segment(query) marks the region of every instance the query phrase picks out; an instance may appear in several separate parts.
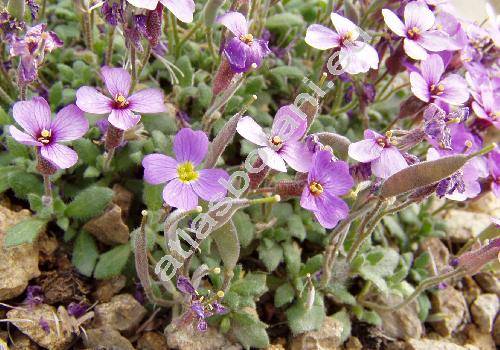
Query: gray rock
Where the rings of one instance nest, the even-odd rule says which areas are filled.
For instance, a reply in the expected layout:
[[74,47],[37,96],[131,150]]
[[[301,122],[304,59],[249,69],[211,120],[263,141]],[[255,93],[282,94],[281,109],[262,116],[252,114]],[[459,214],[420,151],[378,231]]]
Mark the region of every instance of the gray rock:
[[106,326],[119,331],[131,331],[137,327],[147,312],[145,308],[130,294],[121,294],[113,297],[109,303],[100,304],[95,307],[95,324],[96,328],[100,328]]
[[85,346],[94,349],[103,347],[107,349],[118,350],[135,350],[133,346],[129,340],[124,337],[117,331],[108,327],[103,327],[105,328],[92,329],[86,330],[86,336],[83,337]]
[[493,335],[494,341],[497,346],[500,346],[500,317],[496,317],[495,323],[494,324]]
[[225,336],[219,333],[217,329],[210,327],[201,337],[199,333],[193,326],[176,327],[171,324],[165,330],[165,338],[166,336],[168,346],[173,349],[182,350],[241,350],[241,345],[231,343]]
[[445,267],[449,266],[450,254],[448,249],[440,239],[436,237],[429,237],[422,242],[419,249],[421,253],[428,252],[432,255],[438,271],[442,271]]
[[470,239],[475,237],[487,227],[491,224],[491,218],[489,214],[481,213],[476,213],[464,210],[454,209],[446,212],[443,216],[443,218],[446,222],[446,228],[447,238],[450,238],[454,242],[464,243]]
[[467,345],[471,345],[476,347],[482,350],[494,350],[496,349],[494,340],[491,333],[487,333],[481,332],[474,324],[470,324],[466,326],[464,333],[466,334],[467,338],[465,342]]
[[483,291],[483,292],[488,293],[493,293],[498,294],[496,295],[500,297],[500,280],[499,275],[496,274],[491,272],[483,272],[476,274],[474,277],[477,282]]
[[450,336],[463,321],[466,315],[467,305],[463,294],[452,287],[447,287],[447,288],[439,290],[431,295],[432,311],[434,313],[439,313],[443,315],[443,319],[432,323],[433,328],[442,336],[446,337]]
[[4,241],[7,229],[32,216],[28,210],[22,210],[18,212],[12,211],[6,207],[0,206],[0,277],[0,301],[11,299],[20,295],[26,288],[30,279],[40,276],[40,272],[38,268],[38,249],[36,245],[30,244],[24,244],[17,246],[8,248],[4,247]]
[[473,317],[474,322],[479,328],[483,332],[487,333],[491,332],[498,311],[500,306],[500,303],[497,295],[492,293],[480,295],[472,304],[470,309]]
[[[7,317],[19,330],[30,338],[39,345],[50,350],[56,350],[65,349],[68,344],[73,340],[73,334],[60,324],[61,319],[60,314],[53,306],[42,304],[29,309],[16,308],[7,312]],[[48,326],[48,331],[43,329],[41,325]],[[55,315],[59,320],[56,324]]]
[[[383,321],[382,328],[382,332],[389,337],[399,339],[403,339],[414,338],[418,339],[421,337],[423,330],[421,321],[418,317],[417,306],[416,301],[398,310],[384,311],[378,311],[379,314]],[[378,301],[383,305],[395,305],[401,302],[402,297],[395,295],[384,297],[382,295]]]
[[341,338],[343,329],[342,323],[339,321],[331,317],[326,317],[321,328],[319,330],[310,332],[303,333],[293,338],[290,347],[291,350],[314,349],[330,349],[332,350],[339,349],[342,344]]
[[156,332],[145,332],[137,342],[137,349],[142,350],[167,350],[168,346],[167,341],[164,335]]
[[112,204],[105,213],[98,217],[91,220],[84,225],[84,229],[96,237],[100,241],[108,245],[124,244],[124,243],[128,242],[129,236],[129,227],[123,222],[121,209],[117,204]]
[[406,343],[405,350],[481,350],[474,346],[463,346],[455,344],[450,342],[439,340],[423,339],[419,340],[415,339],[411,339]]
[[113,187],[114,195],[112,199],[113,203],[114,203],[120,207],[123,218],[127,218],[129,213],[130,207],[132,203],[133,197],[133,193],[128,190],[122,186],[116,183]]

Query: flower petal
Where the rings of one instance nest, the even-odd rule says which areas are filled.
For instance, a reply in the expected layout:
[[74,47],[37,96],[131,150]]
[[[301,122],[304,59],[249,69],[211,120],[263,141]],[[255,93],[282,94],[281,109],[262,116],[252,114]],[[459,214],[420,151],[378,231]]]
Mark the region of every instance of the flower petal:
[[433,26],[435,21],[435,17],[433,13],[424,2],[412,1],[405,6],[404,13],[405,24],[406,28],[410,28],[417,27],[421,32],[429,30]]
[[321,200],[317,200],[317,204],[318,210],[313,212],[317,219],[322,226],[328,229],[334,228],[340,220],[345,219],[348,215],[349,209],[347,205],[344,201],[337,197],[325,193],[317,197]]
[[330,178],[325,182],[322,183],[324,190],[329,193],[335,195],[343,195],[349,192],[354,185],[354,181],[349,172],[349,167],[347,163],[343,161],[334,161],[329,164],[328,168],[323,170],[331,174],[335,174],[335,176]]
[[248,24],[246,18],[241,13],[237,12],[227,12],[217,18],[216,22],[223,25],[233,33],[238,39],[242,35],[248,34]]
[[317,49],[324,50],[332,48],[339,46],[339,35],[332,30],[324,26],[316,24],[313,24],[308,27],[306,32],[305,41],[307,44]]
[[313,211],[317,210],[316,200],[316,196],[315,196],[310,192],[309,187],[310,186],[306,185],[303,190],[301,197],[300,204],[302,208]]
[[420,45],[429,51],[435,52],[444,51],[452,48],[452,42],[449,36],[445,33],[441,31],[430,31],[422,33],[418,41]]
[[425,49],[421,46],[415,41],[407,38],[406,39],[405,37],[403,46],[406,53],[409,57],[414,59],[417,60],[424,60],[426,59],[428,55]]
[[252,118],[248,116],[243,116],[245,117],[241,118],[237,125],[236,131],[244,138],[251,142],[260,146],[268,146],[268,137],[263,130]]
[[374,139],[367,139],[360,141],[356,142],[349,145],[348,152],[349,156],[353,159],[365,163],[370,162],[380,157],[383,147],[378,144]]
[[173,179],[178,177],[177,168],[178,164],[176,160],[171,157],[161,154],[151,154],[144,157],[142,164],[144,168],[144,179],[147,183],[151,184],[156,185],[167,182]]
[[195,10],[195,3],[191,0],[159,0],[167,9],[173,13],[176,18],[185,23],[191,23],[193,20],[193,14]]
[[332,155],[329,151],[323,150],[324,151],[319,151],[314,154],[313,159],[313,165],[311,169],[308,174],[308,181],[310,182],[315,181],[321,183],[328,182],[333,175],[324,170],[329,167],[332,162]]
[[188,161],[192,163],[196,166],[202,162],[206,155],[209,143],[208,138],[203,131],[194,131],[189,128],[183,128],[175,136],[173,144],[173,150],[177,160],[180,163]]
[[143,8],[149,10],[154,10],[156,7],[158,3],[158,0],[127,0],[127,2],[134,6],[138,8]]
[[303,136],[306,131],[307,127],[307,122],[304,114],[304,118],[303,118],[291,108],[291,105],[287,105],[280,108],[277,112],[272,125],[272,130],[271,132],[272,136],[278,136],[284,141],[290,140],[291,141],[297,141]]
[[67,146],[56,143],[52,143],[54,144],[40,147],[40,152],[43,157],[61,169],[66,169],[71,167],[78,162],[78,156],[76,152]]
[[348,19],[336,13],[332,12],[330,16],[332,22],[337,32],[341,37],[349,33],[350,40],[356,40],[359,36],[359,28],[352,22]]
[[285,162],[284,161],[277,152],[268,147],[265,147],[258,149],[258,153],[264,164],[275,170],[282,172],[286,172],[287,171]]
[[374,175],[380,178],[385,179],[397,172],[409,166],[408,165],[405,159],[398,150],[394,147],[383,148],[383,150],[380,157],[371,163],[371,168]]
[[56,118],[51,122],[52,141],[59,142],[70,141],[75,140],[83,136],[89,130],[89,122],[85,117],[83,111],[74,104],[70,104],[62,109],[57,113]]
[[230,39],[229,43],[225,46],[224,52],[228,60],[231,67],[234,72],[239,73],[244,72],[246,69],[247,54],[248,46],[239,39],[240,38],[234,38]]
[[440,82],[444,87],[443,94],[439,96],[440,99],[450,104],[455,105],[459,105],[465,103],[469,98],[469,93],[465,79],[460,76],[456,74],[450,74],[444,79]]
[[179,179],[173,179],[164,187],[163,194],[163,198],[166,203],[171,206],[183,210],[190,210],[195,208],[198,204],[198,197],[191,187],[191,185],[182,183]]
[[425,102],[429,102],[430,98],[430,94],[429,87],[426,82],[422,75],[416,72],[411,72],[410,75],[411,90],[416,97]]
[[199,171],[199,177],[196,181],[192,181],[190,184],[195,193],[200,197],[207,201],[215,200],[224,197],[227,193],[227,189],[219,183],[220,178],[221,179],[229,180],[229,176],[227,172],[221,169],[203,169]]
[[136,125],[137,125],[141,117],[138,115],[134,115],[130,109],[113,109],[109,115],[108,120],[111,124],[117,128],[122,130],[126,130],[130,129]]
[[283,145],[279,152],[280,155],[286,162],[291,168],[299,172],[307,173],[312,167],[312,162],[313,154],[308,148],[305,144],[297,141],[286,141]]
[[112,108],[112,100],[107,97],[92,87],[87,86],[83,86],[78,89],[76,93],[76,104],[79,108],[88,113],[99,114],[106,114],[111,112]]
[[401,37],[402,37],[406,36],[404,23],[400,20],[398,16],[391,11],[387,9],[382,9],[382,14],[384,18],[384,20],[387,26],[397,35]]
[[441,79],[441,77],[444,72],[444,64],[442,59],[438,54],[429,55],[427,59],[421,62],[421,72],[422,76],[425,80],[428,86],[435,84],[438,84]]
[[41,130],[50,128],[51,118],[51,112],[48,103],[42,97],[35,97],[30,100],[16,102],[13,107],[13,116],[15,120],[26,132],[34,137],[36,137]]
[[376,50],[371,46],[366,43],[360,41],[356,41],[356,42],[347,46],[341,48],[339,55],[339,61],[342,67],[346,72],[350,74],[354,74],[365,73],[371,68],[375,69],[378,68],[379,59]]
[[125,69],[121,68],[111,68],[104,65],[101,69],[101,75],[106,87],[114,99],[117,95],[128,96],[131,85],[131,77],[129,73]]
[[18,142],[25,145],[32,146],[42,146],[43,144],[30,135],[21,131],[14,126],[12,124],[9,128],[9,131],[12,137]]
[[149,89],[144,89],[135,93],[128,98],[129,106],[130,109],[138,113],[160,113],[166,111],[166,107],[164,103],[164,98],[163,91],[159,89],[155,88],[147,88]]

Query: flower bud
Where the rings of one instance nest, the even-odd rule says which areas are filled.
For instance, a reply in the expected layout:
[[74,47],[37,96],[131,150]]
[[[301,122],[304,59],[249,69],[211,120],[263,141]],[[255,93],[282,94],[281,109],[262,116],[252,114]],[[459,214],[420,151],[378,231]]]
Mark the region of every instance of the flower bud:
[[292,197],[296,197],[301,195],[303,191],[306,181],[303,180],[299,181],[290,181],[284,180],[278,182],[275,188],[275,192],[284,198]]
[[415,117],[416,116],[421,112],[422,112],[426,105],[427,104],[414,96],[412,96],[407,99],[401,104],[398,119],[409,118]]
[[208,0],[203,11],[203,15],[204,21],[206,27],[211,27],[215,22],[219,8],[224,4],[225,0]]
[[114,126],[110,123],[109,125],[106,132],[105,147],[107,151],[111,151],[110,150],[118,147],[123,141],[124,134],[124,130],[119,129]]
[[36,169],[39,173],[43,175],[53,175],[58,169],[54,164],[49,161],[39,154],[38,153]]
[[156,46],[159,42],[161,36],[162,22],[162,17],[163,5],[159,2],[156,9],[148,12],[146,18],[146,36],[150,43],[152,47]]
[[[265,166],[262,170],[256,173],[249,173],[250,183],[250,189],[256,189],[260,186],[267,175],[269,171],[269,167]],[[259,169],[263,164],[262,160],[259,158],[254,162],[253,167],[255,169]]]
[[221,63],[213,81],[212,92],[214,96],[216,96],[227,89],[236,73],[232,70],[228,61],[224,56]]

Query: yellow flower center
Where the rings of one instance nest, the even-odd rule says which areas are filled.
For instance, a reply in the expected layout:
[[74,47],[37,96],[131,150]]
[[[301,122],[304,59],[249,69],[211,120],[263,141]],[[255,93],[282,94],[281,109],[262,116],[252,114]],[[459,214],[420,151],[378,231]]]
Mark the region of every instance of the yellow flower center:
[[253,35],[248,33],[240,36],[239,39],[246,44],[251,45],[253,44]]
[[273,136],[270,141],[271,141],[272,144],[276,146],[280,146],[283,142],[283,140],[278,136]]
[[128,101],[127,100],[123,95],[120,94],[115,97],[115,101],[119,107],[126,107],[128,105]]
[[419,35],[421,31],[420,30],[418,27],[413,27],[407,31],[409,37],[412,38],[413,38]]
[[38,141],[44,144],[46,144],[50,143],[51,134],[51,130],[43,129],[40,133],[40,137],[38,137]]
[[436,86],[437,85],[432,84],[430,88],[432,94],[438,96],[443,94],[445,89],[444,85],[440,84]]
[[309,186],[309,189],[312,194],[316,196],[322,194],[324,190],[321,184],[317,182],[313,181]]
[[178,165],[177,170],[178,175],[181,182],[186,183],[197,180],[200,174],[196,171],[194,165],[190,162],[188,161]]

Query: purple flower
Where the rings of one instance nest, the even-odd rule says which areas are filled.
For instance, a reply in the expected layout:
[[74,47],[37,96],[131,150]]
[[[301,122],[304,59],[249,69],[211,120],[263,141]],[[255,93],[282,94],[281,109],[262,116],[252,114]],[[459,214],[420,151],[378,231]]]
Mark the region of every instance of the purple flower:
[[488,158],[488,166],[490,174],[492,178],[491,190],[495,195],[498,198],[500,198],[500,151],[497,149],[489,153]]
[[465,79],[456,74],[450,74],[442,79],[445,68],[442,58],[438,54],[428,55],[428,58],[421,63],[421,73],[415,71],[410,73],[411,90],[416,97],[425,102],[440,101],[453,105],[460,105],[467,101],[469,97],[469,92]]
[[312,211],[319,222],[322,226],[329,229],[335,227],[340,220],[347,217],[349,209],[346,203],[337,196],[347,194],[355,183],[349,173],[349,168],[346,162],[332,160],[332,154],[328,151],[319,151],[314,155],[312,167],[308,174],[307,183],[302,192],[300,204],[303,208]]
[[367,72],[370,68],[374,69],[378,69],[379,58],[376,50],[371,46],[363,41],[357,40],[360,35],[360,29],[353,23],[349,20],[335,13],[331,13],[331,20],[336,30],[336,32],[324,26],[317,24],[310,25],[307,29],[305,40],[307,44],[317,49],[324,50],[335,48],[340,48],[339,57],[340,64],[344,71],[350,74],[355,74]]
[[228,179],[229,175],[223,169],[207,169],[197,170],[196,167],[200,165],[207,153],[209,141],[205,133],[201,131],[194,131],[188,128],[183,128],[176,135],[173,144],[173,149],[176,159],[162,154],[154,154],[148,155],[144,158],[142,163],[144,168],[144,178],[146,182],[155,185],[167,183],[163,191],[163,198],[165,202],[171,206],[184,210],[189,210],[195,208],[198,204],[198,196],[207,201],[211,201],[225,196],[227,189],[219,183],[220,179]]
[[376,176],[384,179],[407,167],[408,165],[404,157],[393,143],[390,132],[386,133],[386,136],[381,135],[367,128],[364,133],[364,140],[353,143],[349,146],[348,152],[350,157],[360,162],[366,163],[370,162],[372,173]]
[[67,306],[68,313],[70,316],[74,316],[75,318],[79,318],[85,314],[88,308],[88,306],[84,303],[78,303],[72,302]]
[[196,291],[194,287],[188,278],[184,276],[180,276],[177,280],[177,281],[176,285],[178,290],[185,294],[190,294],[193,298],[196,297]]
[[285,162],[296,171],[302,172],[306,172],[311,168],[312,153],[304,143],[300,141],[307,129],[307,122],[294,112],[291,107],[288,105],[280,108],[276,114],[273,123],[270,135],[267,135],[263,130],[251,117],[245,116],[238,122],[237,131],[244,138],[253,143],[262,147],[258,149],[258,153],[263,162],[268,166],[273,169],[283,172],[287,172]]
[[166,111],[163,94],[162,90],[154,88],[143,89],[129,96],[129,92],[131,87],[131,76],[127,71],[121,68],[111,68],[104,66],[101,70],[102,78],[111,97],[110,98],[97,91],[95,88],[87,86],[80,87],[76,93],[76,104],[85,112],[96,114],[109,114],[108,121],[115,127],[122,130],[127,130],[135,126],[140,121],[140,116],[133,113],[158,113]]
[[432,11],[428,8],[426,4],[418,1],[412,1],[405,6],[404,13],[404,24],[395,13],[387,9],[383,9],[382,12],[386,25],[397,35],[404,38],[404,50],[408,56],[416,60],[424,60],[428,56],[427,51],[437,52],[452,49],[449,37],[445,32],[437,30],[432,30],[435,23],[435,17]]
[[247,72],[253,64],[260,66],[263,58],[267,56],[270,52],[268,45],[268,41],[254,38],[253,35],[248,32],[248,24],[245,17],[240,12],[228,12],[218,17],[216,22],[223,25],[233,33],[234,37],[230,39],[224,49],[224,53],[228,60],[232,70],[237,73]]
[[494,92],[493,84],[489,81],[481,84],[479,94],[474,95],[475,101],[471,103],[472,108],[475,113],[479,118],[487,120],[493,124],[495,128],[500,129],[500,99],[498,95],[498,90]]
[[101,9],[101,12],[104,17],[105,21],[112,26],[116,26],[119,22],[124,23],[123,14],[124,11],[123,6],[123,1],[114,2],[116,1],[105,0]]
[[193,20],[193,14],[195,10],[195,4],[193,0],[131,0],[127,0],[130,4],[134,6],[139,8],[143,8],[149,10],[155,10],[159,2],[172,12],[176,18],[183,22],[187,23],[191,23]]
[[[461,108],[454,112],[448,114],[438,106],[434,104],[430,104],[424,111],[423,116],[425,122],[423,128],[424,132],[428,137],[436,142],[443,149],[451,149],[451,133],[448,125],[454,123],[461,123],[468,119],[469,113],[469,108]],[[419,140],[420,143],[423,140]]]
[[24,303],[29,305],[30,306],[34,306],[42,304],[44,300],[44,295],[42,287],[37,285],[31,285],[27,287],[26,298],[24,302]]
[[65,107],[58,112],[55,119],[51,119],[51,112],[48,103],[42,97],[36,97],[27,101],[20,101],[15,103],[13,109],[13,115],[16,122],[21,126],[24,131],[21,131],[14,126],[9,126],[10,133],[15,140],[23,144],[36,147],[40,155],[58,168],[65,169],[70,167],[77,163],[78,157],[77,153],[67,146],[60,144],[60,142],[72,141],[82,137],[87,131],[89,126],[88,122],[83,113],[77,106],[72,104]]
[[47,320],[46,320],[42,317],[40,317],[39,321],[39,325],[44,332],[48,334],[50,333],[50,326]]

